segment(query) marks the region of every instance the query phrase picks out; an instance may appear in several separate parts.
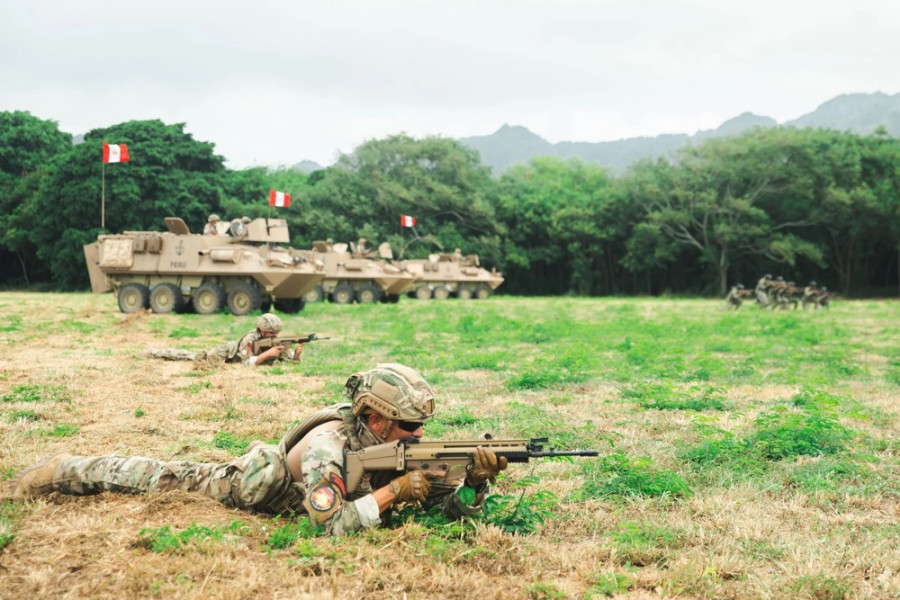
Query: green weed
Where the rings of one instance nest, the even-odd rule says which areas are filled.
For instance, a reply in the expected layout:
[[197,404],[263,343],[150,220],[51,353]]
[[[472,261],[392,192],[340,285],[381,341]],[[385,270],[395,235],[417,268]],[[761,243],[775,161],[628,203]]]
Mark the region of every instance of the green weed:
[[230,537],[236,538],[249,530],[243,522],[235,520],[228,525],[223,527],[215,526],[211,527],[203,526],[193,523],[187,528],[180,531],[174,530],[168,525],[158,528],[144,528],[139,533],[139,545],[155,553],[167,552],[172,553],[182,553],[189,544],[213,541],[217,542]]
[[565,600],[568,596],[565,592],[561,590],[555,585],[551,583],[540,582],[528,585],[525,589],[526,597],[531,600]]
[[7,317],[9,321],[8,323],[0,325],[0,332],[12,332],[21,330],[21,324],[22,320],[20,316],[16,315],[12,315]]
[[245,453],[248,446],[252,440],[247,440],[239,437],[232,433],[225,431],[221,431],[216,433],[213,439],[212,445],[216,448],[225,450],[234,456],[241,456]]
[[635,582],[627,576],[615,573],[606,573],[597,575],[592,586],[587,592],[586,597],[592,598],[598,595],[608,597],[613,597],[627,592],[635,587]]
[[714,386],[679,388],[670,383],[639,383],[623,390],[622,394],[623,398],[636,401],[644,408],[648,409],[661,410],[723,411],[729,409],[724,400],[724,394],[722,390]]
[[631,458],[617,452],[604,457],[598,461],[589,461],[582,464],[581,472],[586,479],[580,491],[574,493],[575,499],[599,498],[670,497],[686,498],[692,494],[690,487],[680,476],[673,472],[657,468],[649,458]]
[[15,411],[7,415],[8,420],[14,423],[18,421],[30,421],[32,422],[41,420],[43,418],[38,412],[27,410],[18,410],[20,411]]
[[15,385],[11,392],[0,397],[0,402],[67,402],[71,400],[63,385]]
[[818,575],[799,577],[788,586],[788,590],[792,598],[801,598],[815,600],[842,600],[847,597],[850,588],[849,584],[833,577],[827,576],[823,574]]
[[[274,550],[287,548],[293,546],[300,540],[311,538],[322,534],[323,530],[322,526],[313,526],[307,517],[298,517],[296,520],[285,523],[268,535],[266,543],[268,548]],[[273,525],[277,525],[279,521],[277,518],[272,520]]]
[[60,328],[64,330],[73,330],[85,335],[104,330],[104,325],[100,324],[93,324],[69,319],[65,319],[60,325]]
[[208,381],[202,381],[189,384],[187,388],[188,391],[193,394],[196,394],[200,392],[205,389],[211,389],[211,382],[207,380]]
[[199,331],[195,329],[185,325],[180,325],[174,328],[169,334],[169,338],[175,338],[179,339],[184,338],[196,338],[202,335]]
[[80,427],[72,424],[61,423],[59,424],[55,424],[51,430],[43,431],[40,434],[49,437],[69,437],[77,435],[80,431]]
[[641,567],[651,565],[655,565],[661,568],[665,566],[665,560],[670,552],[682,548],[688,540],[688,535],[684,530],[665,527],[660,527],[648,522],[625,522],[620,524],[616,530],[610,532],[604,535],[612,544],[617,564],[628,564]]
[[135,409],[134,414],[135,418],[140,418],[146,415],[146,412],[140,406]]

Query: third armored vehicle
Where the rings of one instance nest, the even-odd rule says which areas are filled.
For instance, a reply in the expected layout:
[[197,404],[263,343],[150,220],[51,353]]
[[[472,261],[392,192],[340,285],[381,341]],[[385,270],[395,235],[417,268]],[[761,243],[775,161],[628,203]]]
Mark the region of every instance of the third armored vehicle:
[[306,294],[306,301],[313,302],[327,298],[336,303],[343,304],[353,303],[396,302],[402,294],[410,290],[416,277],[399,266],[386,262],[393,257],[390,246],[387,242],[381,244],[377,252],[367,249],[365,238],[361,238],[356,244],[334,243],[327,241],[314,241],[312,250],[299,251],[309,262],[323,268],[326,277]]
[[116,293],[120,310],[127,314],[147,307],[158,313],[178,311],[190,306],[199,314],[215,313],[225,304],[234,315],[244,315],[254,310],[267,309],[274,303],[275,308],[288,313],[299,312],[304,306],[304,295],[323,280],[324,273],[295,250],[274,245],[289,242],[287,225],[284,219],[258,219],[233,225],[229,231],[214,235],[192,234],[182,218],[166,217],[166,232],[133,231],[115,235],[99,235],[99,241],[83,246],[93,291],[99,293],[112,290]]
[[494,269],[490,271],[480,267],[478,256],[474,254],[463,256],[457,251],[451,254],[447,253],[431,254],[428,259],[407,259],[398,264],[418,277],[407,295],[421,299],[444,299],[453,295],[462,299],[485,299],[491,296],[493,292],[505,279]]

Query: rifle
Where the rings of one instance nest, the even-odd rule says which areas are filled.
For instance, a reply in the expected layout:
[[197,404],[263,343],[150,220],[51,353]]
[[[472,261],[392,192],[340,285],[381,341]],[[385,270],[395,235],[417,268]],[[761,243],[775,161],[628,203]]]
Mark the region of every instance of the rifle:
[[473,463],[473,456],[478,446],[493,451],[498,457],[506,457],[509,463],[526,463],[532,458],[564,456],[598,456],[598,450],[568,450],[544,449],[544,444],[548,442],[548,437],[525,439],[496,440],[492,439],[459,441],[423,441],[411,437],[369,447],[356,451],[345,450],[342,476],[349,492],[355,490],[366,471],[405,471],[419,469],[429,472],[429,478],[442,476],[444,482],[459,481],[465,478],[468,465]]
[[252,343],[252,350],[254,354],[258,354],[275,346],[283,346],[288,347],[293,344],[298,343],[307,343],[313,341],[331,339],[328,337],[321,337],[314,333],[294,336],[280,336],[273,338],[260,338]]

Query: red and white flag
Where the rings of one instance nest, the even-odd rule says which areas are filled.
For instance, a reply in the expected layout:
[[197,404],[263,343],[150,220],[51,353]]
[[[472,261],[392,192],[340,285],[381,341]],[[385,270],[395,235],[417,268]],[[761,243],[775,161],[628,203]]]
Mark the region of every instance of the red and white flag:
[[291,199],[290,194],[289,194],[271,189],[270,194],[269,200],[270,206],[283,207],[289,207]]
[[128,152],[127,145],[123,144],[106,144],[104,141],[103,148],[103,163],[110,163],[129,162],[130,158]]
[[415,217],[404,215],[400,215],[400,221],[401,227],[413,227],[416,225],[416,221]]

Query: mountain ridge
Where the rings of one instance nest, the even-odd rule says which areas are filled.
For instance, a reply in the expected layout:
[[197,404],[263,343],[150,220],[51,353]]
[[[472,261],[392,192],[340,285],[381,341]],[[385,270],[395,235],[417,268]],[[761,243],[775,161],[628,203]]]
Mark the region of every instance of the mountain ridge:
[[[576,158],[605,167],[615,173],[622,173],[631,164],[645,158],[655,158],[667,155],[689,143],[710,138],[735,135],[754,127],[789,126],[827,128],[867,135],[882,127],[892,136],[900,137],[900,93],[891,95],[880,92],[842,94],[819,105],[814,111],[780,124],[773,118],[746,112],[724,121],[718,128],[698,131],[694,134],[679,133],[637,137],[602,142],[566,141],[552,143],[520,125],[504,124],[492,134],[457,138],[460,143],[479,152],[483,164],[491,168],[493,175],[497,176],[512,166],[525,163],[538,156],[549,156],[564,159]],[[308,173],[323,167],[309,160],[295,164],[292,168]]]

